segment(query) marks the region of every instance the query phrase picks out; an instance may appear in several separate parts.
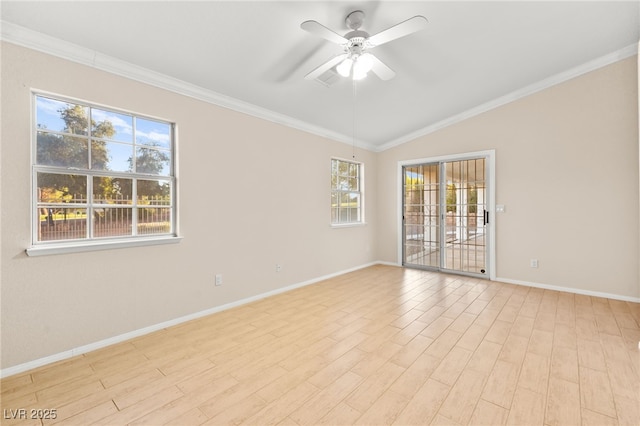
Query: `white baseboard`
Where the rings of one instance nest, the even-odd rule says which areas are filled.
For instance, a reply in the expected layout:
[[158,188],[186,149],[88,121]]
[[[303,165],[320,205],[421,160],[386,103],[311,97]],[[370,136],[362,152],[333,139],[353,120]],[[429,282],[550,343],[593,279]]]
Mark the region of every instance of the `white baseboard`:
[[402,264],[395,262],[381,261],[379,261],[374,264],[376,264],[388,266],[402,267]]
[[45,357],[0,370],[0,378],[4,378],[76,356],[122,342],[189,321],[223,311],[292,290],[306,286],[341,275],[378,264],[383,262],[373,262],[322,276],[247,298],[201,311],[129,332]]
[[633,297],[601,292],[572,288],[526,281],[506,278],[497,277],[495,281],[511,284],[520,285],[551,290],[564,292],[583,295],[605,298],[631,302],[640,303],[640,297]]

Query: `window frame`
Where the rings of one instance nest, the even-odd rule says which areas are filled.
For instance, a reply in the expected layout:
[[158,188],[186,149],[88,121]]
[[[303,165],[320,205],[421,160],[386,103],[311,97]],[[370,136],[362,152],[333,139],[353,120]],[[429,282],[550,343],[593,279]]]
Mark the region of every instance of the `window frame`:
[[[31,94],[31,119],[30,124],[31,148],[31,183],[30,209],[31,231],[31,245],[25,250],[27,255],[34,256],[152,245],[178,243],[182,238],[178,236],[177,135],[177,125],[172,121],[105,105],[48,92],[33,90]],[[93,141],[111,141],[91,134],[92,112],[92,110],[130,116],[132,121],[131,147],[134,158],[138,149],[153,146],[136,141],[136,120],[148,120],[168,126],[170,139],[168,148],[159,148],[170,156],[167,174],[142,173],[130,171],[114,171],[91,167],[91,150]],[[38,133],[43,131],[38,126],[38,97],[86,108],[88,119],[87,135],[77,135],[86,141],[89,162],[86,168],[80,168],[52,165],[38,164]],[[84,209],[86,229],[82,238],[58,239],[45,241],[39,240],[40,216],[42,206],[61,204],[54,202],[49,203],[40,199],[38,184],[39,173],[50,173],[64,175],[79,175],[86,178],[86,204],[71,203],[64,205],[74,209]],[[131,219],[131,233],[127,235],[96,236],[93,232],[94,221],[93,214],[95,209],[130,209]],[[93,187],[94,179],[103,177],[126,179],[131,181],[131,199],[128,203],[105,204],[103,199],[94,199]],[[169,231],[151,234],[140,234],[138,228],[138,215],[141,208],[169,208]],[[168,182],[170,186],[170,200],[168,205],[152,205],[140,204],[137,194],[137,184],[140,181]],[[53,129],[46,133],[61,135],[74,135]]]
[[[331,227],[338,228],[358,226],[365,225],[365,191],[364,184],[365,180],[364,163],[357,161],[336,157],[332,157],[330,164],[330,174],[331,178],[330,195],[330,221]],[[341,194],[357,194],[359,202],[357,207],[359,212],[359,217],[357,220],[345,221],[340,221],[340,207],[338,207],[338,212],[336,216],[339,221],[334,221],[333,210],[333,197],[335,193],[339,202]],[[333,180],[334,176],[338,178],[340,174],[334,175],[334,167],[333,166],[334,162],[339,162],[335,170],[339,170],[339,164],[344,163],[352,164],[357,166],[358,191],[348,190],[343,190],[334,187]]]

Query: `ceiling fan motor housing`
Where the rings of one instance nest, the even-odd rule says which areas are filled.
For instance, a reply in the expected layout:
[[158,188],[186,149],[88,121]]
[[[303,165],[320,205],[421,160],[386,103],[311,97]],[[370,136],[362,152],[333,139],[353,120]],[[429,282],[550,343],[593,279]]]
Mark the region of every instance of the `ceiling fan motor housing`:
[[350,37],[348,42],[345,47],[345,51],[351,55],[360,55],[367,47],[365,43],[366,41],[366,37],[360,37]]
[[348,28],[352,29],[353,30],[357,30],[362,24],[364,20],[365,16],[364,12],[360,10],[357,10],[352,12],[346,17],[345,22]]

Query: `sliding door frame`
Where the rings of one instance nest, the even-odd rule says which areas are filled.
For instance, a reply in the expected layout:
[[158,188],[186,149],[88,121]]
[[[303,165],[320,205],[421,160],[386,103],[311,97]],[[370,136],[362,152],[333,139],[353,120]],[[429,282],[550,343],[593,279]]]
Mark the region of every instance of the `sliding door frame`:
[[398,161],[397,178],[397,257],[399,265],[403,265],[403,244],[404,246],[403,215],[404,194],[403,185],[403,168],[406,166],[415,166],[424,164],[476,159],[479,158],[486,158],[487,178],[487,190],[488,194],[487,209],[489,213],[487,252],[489,260],[487,267],[489,271],[488,277],[491,281],[496,279],[496,254],[495,233],[496,227],[495,204],[495,150],[486,150],[484,151],[470,152],[432,157]]

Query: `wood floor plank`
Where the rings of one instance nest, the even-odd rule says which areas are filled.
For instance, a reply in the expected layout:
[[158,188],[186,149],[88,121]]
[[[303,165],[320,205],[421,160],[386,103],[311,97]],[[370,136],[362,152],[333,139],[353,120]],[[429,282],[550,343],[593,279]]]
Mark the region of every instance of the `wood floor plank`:
[[482,398],[487,401],[503,407],[507,409],[511,407],[512,398],[517,386],[519,365],[498,359],[495,364],[493,369],[488,378],[482,394]]
[[[253,394],[237,403],[228,407],[216,415],[205,421],[202,421],[201,424],[208,425],[239,424],[246,422],[249,417],[255,415],[267,405],[266,401],[255,394]],[[154,423],[146,423],[150,425]]]
[[391,385],[406,369],[389,361],[382,366],[374,373],[365,378],[358,387],[345,401],[348,404],[357,410],[363,413],[367,411],[373,404]]
[[471,417],[484,387],[487,377],[483,374],[469,369],[465,369],[458,379],[440,408],[438,412],[441,415],[460,424],[466,424]]
[[481,399],[480,399],[475,409],[469,422],[469,424],[476,425],[505,425],[509,414],[509,410]]
[[433,426],[460,426],[460,423],[458,423],[450,419],[439,414],[437,414],[435,418],[431,421],[430,425]]
[[512,324],[511,322],[496,320],[491,327],[483,339],[503,345],[509,335]]
[[531,300],[527,299],[521,308],[519,312],[519,316],[530,318],[535,322],[535,320],[538,310],[540,304],[539,300]]
[[515,335],[529,339],[533,330],[535,319],[533,318],[524,316],[519,313],[514,322],[512,328],[511,333]]
[[476,315],[465,312],[461,312],[454,321],[448,328],[453,331],[460,333],[465,333],[470,326],[475,322],[478,316]]
[[[307,380],[327,366],[327,361],[321,358],[317,357],[304,364],[299,366],[293,370],[286,372],[258,389],[256,392],[261,398],[268,402],[272,402],[286,394],[291,389],[298,386],[303,382]],[[246,379],[249,381],[254,381],[257,379]],[[258,387],[253,384],[249,386]]]
[[502,349],[502,345],[485,340],[483,340],[473,354],[467,365],[467,368],[475,370],[488,376],[492,370],[497,359]]
[[166,388],[157,390],[155,393],[140,401],[92,423],[95,425],[101,425],[128,424],[141,417],[185,395],[175,386],[170,386]]
[[207,417],[197,408],[194,408],[189,411],[175,418],[166,421],[161,424],[167,426],[173,426],[196,425],[200,425],[206,421]]
[[24,373],[11,376],[6,378],[2,380],[2,388],[0,391],[0,395],[4,396],[10,393],[15,392],[16,389],[24,388],[33,384],[32,374],[28,373]]
[[455,345],[462,336],[462,334],[451,330],[446,329],[440,336],[438,336],[435,340],[425,351],[425,353],[440,359],[444,358]]
[[552,355],[553,341],[553,334],[552,332],[536,329],[534,329],[530,337],[528,346],[527,351],[540,355],[549,357]]
[[543,426],[545,419],[545,400],[544,396],[536,392],[520,387],[515,391],[511,408],[508,415],[507,422],[508,425],[516,425]]
[[596,320],[596,324],[600,333],[604,333],[614,335],[619,335],[621,334],[617,323],[615,317],[609,314],[605,315],[600,315],[596,314],[595,316]]
[[530,352],[528,352],[523,361],[518,381],[518,386],[543,395],[547,393],[550,365],[550,358]]
[[395,419],[393,424],[400,425],[418,425],[429,424],[431,420],[435,417],[441,405],[449,393],[451,387],[432,379],[428,379],[409,401],[406,406]]
[[[312,396],[318,392],[317,388],[307,382],[303,382],[292,389],[281,397],[271,402],[255,414],[245,420],[243,423],[251,425],[257,425],[276,424],[285,419],[298,408],[309,400]],[[219,424],[212,419],[212,425]]]
[[555,309],[551,313],[548,307],[543,302],[539,309],[534,322],[534,329],[553,332],[555,327]]
[[528,346],[529,338],[514,334],[512,328],[512,331],[502,345],[502,349],[499,355],[499,359],[516,365],[521,365],[525,356]]
[[572,425],[581,424],[580,401],[580,396],[579,385],[573,382],[562,379],[552,376],[550,379],[547,401],[547,408],[545,418],[545,425],[553,426]]
[[335,360],[307,379],[312,384],[319,388],[324,388],[328,386],[351,369],[366,357],[366,353],[356,348],[351,348],[353,349],[347,352],[339,358]]
[[575,349],[577,344],[577,338],[576,331],[574,326],[570,326],[564,323],[558,323],[557,321],[554,330],[554,346],[559,347],[565,347],[571,349]]
[[406,406],[408,402],[406,398],[391,391],[386,391],[377,401],[354,422],[355,425],[391,425],[395,420],[402,409]]
[[441,360],[423,352],[414,363],[409,366],[395,382],[391,385],[390,390],[396,393],[401,394],[408,398],[412,397],[417,391],[427,380],[440,363]]
[[[478,316],[474,324],[486,327],[488,329],[490,328],[500,312],[499,308],[493,309],[491,307],[491,302],[487,307],[487,308],[483,310],[478,314],[473,314]],[[471,313],[468,309],[466,312]],[[495,299],[491,301],[493,303]]]
[[561,379],[571,381],[575,383],[579,383],[578,363],[577,350],[561,346],[555,346],[554,344],[551,360],[551,376]]
[[418,335],[402,347],[391,359],[392,362],[403,367],[408,368],[426,349],[434,340],[434,339],[419,335]]
[[[104,418],[115,415],[117,414],[118,410],[114,403],[110,400],[99,405],[80,412],[70,417],[61,420],[63,425],[71,425],[84,426],[99,421]],[[50,424],[57,424],[57,422],[53,422]]]
[[430,376],[434,379],[451,386],[456,382],[459,376],[467,364],[472,355],[471,351],[458,347],[454,346]]
[[328,424],[467,425],[640,425],[640,304],[490,281],[475,278],[383,265],[375,265],[201,318],[0,380],[0,408],[7,416],[19,409],[56,409],[56,421],[2,418],[2,425],[90,424],[123,425],[277,424],[286,425]]
[[602,347],[599,341],[588,340],[580,338],[577,339],[578,358],[578,362],[581,367],[585,367],[601,371],[606,371],[606,364]]
[[616,417],[616,410],[612,391],[610,386],[608,373],[584,367],[580,367],[580,385],[581,407],[593,411],[612,417]]
[[203,413],[209,417],[213,417],[229,407],[233,406],[272,382],[286,374],[286,370],[278,366],[273,367],[256,374],[250,378],[231,387],[221,393],[214,396],[204,403],[198,406]]
[[631,426],[640,424],[640,405],[637,398],[627,398],[618,394],[614,394],[618,421],[620,425]]
[[403,328],[391,338],[391,341],[400,345],[404,345],[411,341],[428,326],[424,323],[416,320],[411,323]]
[[[474,351],[484,340],[486,334],[491,326],[478,324],[479,316],[474,323],[462,334],[461,338],[456,342],[456,346],[459,346],[465,349]],[[451,328],[449,329],[453,331],[457,331]],[[460,333],[459,331],[456,332]]]
[[319,425],[349,425],[354,423],[362,414],[347,404],[343,402],[335,407],[331,410],[321,419],[318,422]]
[[318,421],[329,411],[335,407],[351,393],[353,392],[364,379],[360,376],[349,371],[328,386],[318,392],[290,414],[289,418],[299,424],[314,424]]
[[612,418],[596,412],[591,411],[584,408],[581,410],[582,426],[616,426],[619,424],[616,418]]

